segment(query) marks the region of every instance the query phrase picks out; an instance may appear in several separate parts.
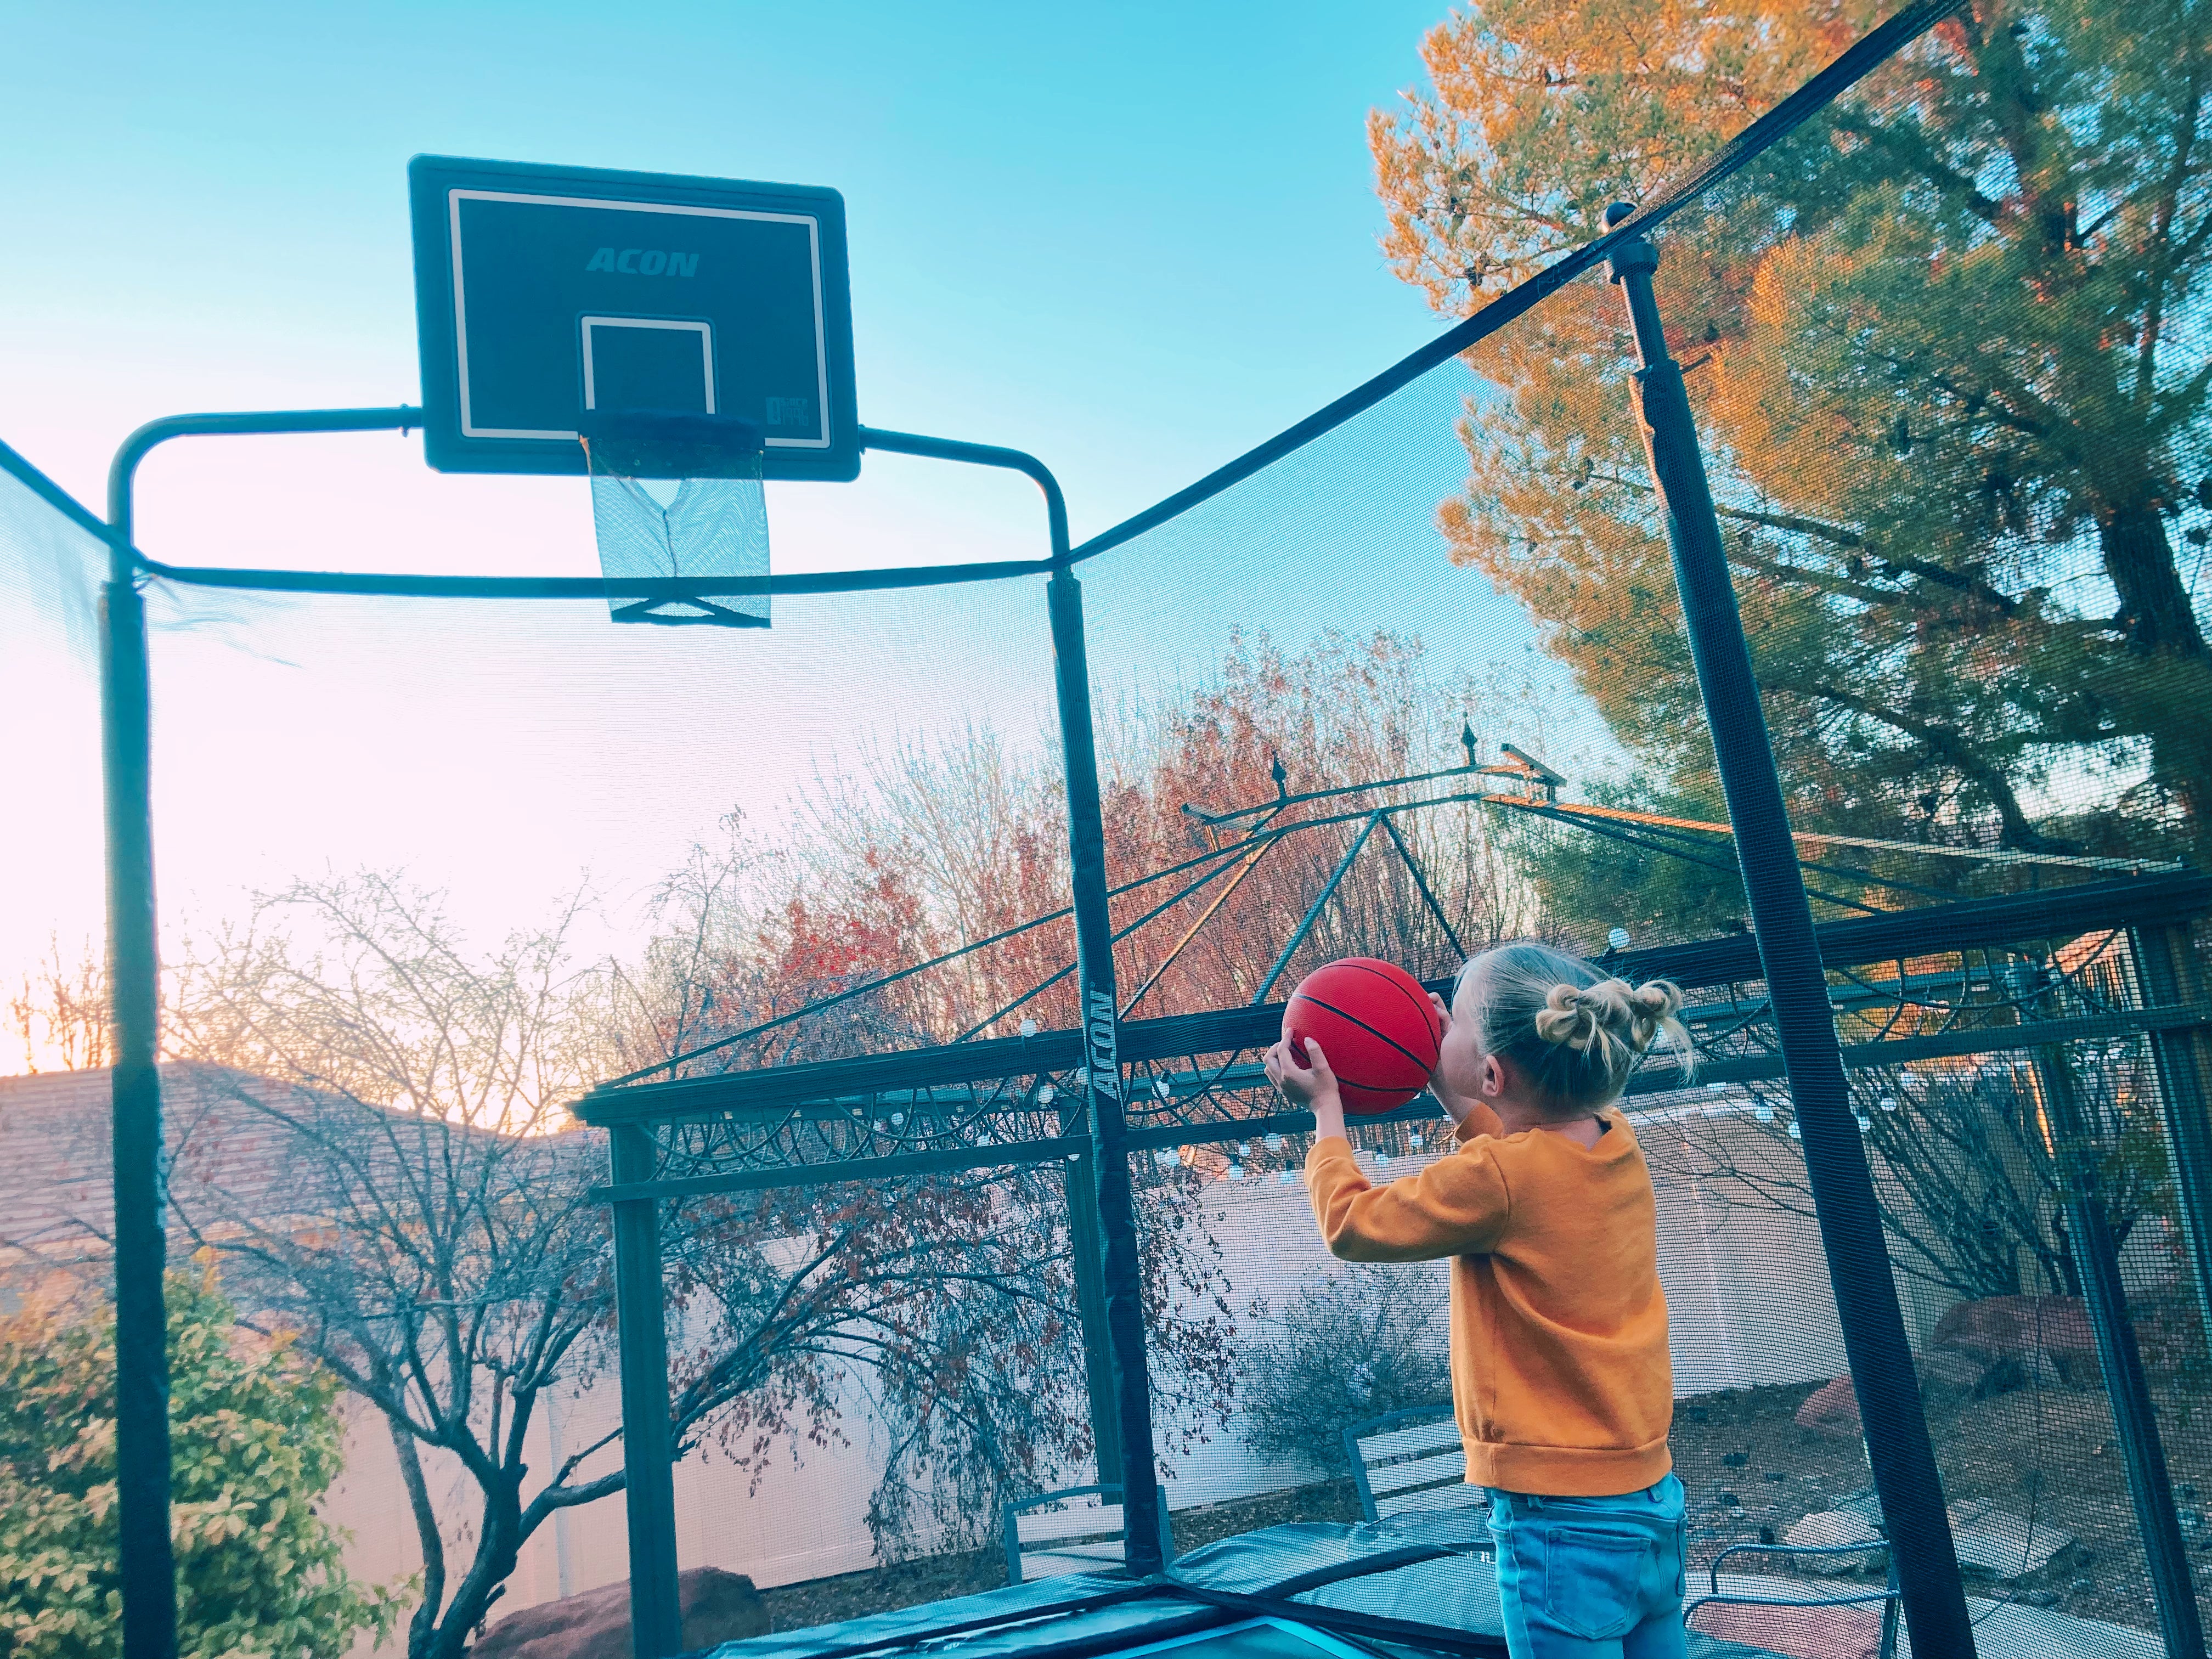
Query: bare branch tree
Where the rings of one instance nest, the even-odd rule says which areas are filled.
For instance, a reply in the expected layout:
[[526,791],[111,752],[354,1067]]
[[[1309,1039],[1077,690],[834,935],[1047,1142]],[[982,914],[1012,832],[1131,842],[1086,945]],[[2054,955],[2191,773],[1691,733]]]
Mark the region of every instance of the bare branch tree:
[[[556,1512],[622,1490],[602,1441],[532,1472],[526,1449],[547,1389],[583,1386],[606,1368],[612,1311],[610,1231],[590,1191],[605,1177],[603,1140],[568,1120],[562,1103],[611,1067],[616,1021],[695,1006],[717,924],[678,910],[641,975],[573,969],[565,939],[580,904],[480,959],[469,956],[436,896],[374,874],[300,884],[259,904],[248,924],[191,953],[178,980],[179,1046],[207,1065],[181,1080],[179,1208],[198,1239],[225,1257],[227,1277],[257,1326],[290,1330],[386,1418],[406,1484],[423,1560],[422,1601],[409,1626],[410,1659],[456,1659],[501,1591],[524,1543]],[[1036,1488],[1091,1450],[1060,1175],[1051,1167],[902,1183],[797,1188],[671,1203],[662,1228],[672,1330],[671,1424],[678,1457],[708,1448],[757,1473],[771,1456],[834,1443],[848,1382],[873,1396],[893,1443],[869,1516],[885,1555],[963,1542],[1002,1493]],[[1164,1285],[1155,1324],[1169,1397],[1217,1416],[1229,1385],[1225,1316],[1187,1309],[1220,1291],[1205,1251],[1172,1226],[1150,1229],[1147,1270]],[[457,1459],[474,1489],[466,1559],[451,1554],[422,1462],[430,1449]]]
[[24,1072],[92,1069],[111,1063],[109,1002],[104,957],[96,944],[88,940],[70,957],[65,957],[58,935],[51,936],[47,957],[23,975],[6,1000],[9,1039],[20,1048]]
[[[2027,1293],[2080,1295],[2080,1279],[2063,1224],[2063,1146],[2027,1060],[1999,1057],[1853,1072],[1851,1100],[1864,1132],[1892,1263],[1902,1275],[1968,1299]],[[1747,1085],[1754,1107],[1747,1117],[1739,1107],[1719,1120],[1684,1119],[1682,1135],[1651,1140],[1654,1164],[1697,1181],[1710,1203],[1814,1218],[1813,1199],[1785,1087],[1761,1083]],[[2158,1161],[2140,1143],[2154,1133],[2141,1117],[2150,1078],[2137,1040],[2068,1044],[2065,1061],[2079,1093],[2100,1121],[2099,1145],[2079,1150],[2099,1162],[2100,1198],[2119,1241],[2158,1206],[2161,1186]]]

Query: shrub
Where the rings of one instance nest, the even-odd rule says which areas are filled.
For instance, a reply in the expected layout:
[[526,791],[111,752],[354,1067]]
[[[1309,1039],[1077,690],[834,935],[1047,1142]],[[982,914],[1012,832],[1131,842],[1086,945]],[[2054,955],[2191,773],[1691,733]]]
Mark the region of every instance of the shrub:
[[1338,1477],[1349,1472],[1341,1434],[1352,1423],[1390,1412],[1449,1401],[1446,1290],[1432,1266],[1356,1268],[1301,1289],[1273,1320],[1275,1334],[1246,1356],[1240,1383],[1244,1411],[1241,1437],[1254,1452],[1270,1460],[1303,1463]]
[[[394,1592],[356,1584],[339,1559],[343,1536],[313,1509],[340,1471],[342,1434],[332,1376],[299,1360],[287,1344],[243,1336],[212,1278],[171,1274],[167,1290],[173,1450],[173,1531],[179,1586],[180,1659],[341,1659],[362,1629],[388,1634],[398,1604]],[[121,1653],[114,1412],[115,1346],[112,1308],[101,1303],[88,1317],[70,1318],[69,1310],[31,1310],[0,1320],[0,1655],[9,1659],[105,1659]]]

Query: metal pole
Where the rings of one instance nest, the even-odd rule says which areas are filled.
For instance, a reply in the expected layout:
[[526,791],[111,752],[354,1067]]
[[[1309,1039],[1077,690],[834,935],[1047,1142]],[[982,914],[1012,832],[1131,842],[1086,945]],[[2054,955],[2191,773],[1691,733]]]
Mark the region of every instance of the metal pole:
[[[1100,1484],[1109,1483],[1122,1467],[1123,1453],[1104,1273],[1105,1255],[1098,1200],[1096,1144],[1065,1164],[1065,1195],[1080,1332],[1083,1337],[1086,1400],[1094,1439],[1094,1458]],[[1086,1092],[1072,1094],[1061,1115],[1063,1135],[1088,1134]]]
[[158,943],[151,824],[149,659],[144,611],[133,568],[130,474],[110,477],[111,571],[103,592],[103,712],[108,969],[114,1043],[111,1080],[117,1382],[116,1417],[119,1570],[125,1659],[173,1659],[177,1650],[177,1606],[170,1525],[171,1453],[164,1277],[166,1267],[166,1152],[159,1072]]
[[[613,1203],[613,1232],[633,1651],[639,1659],[665,1659],[682,1651],[672,1454],[665,1296],[657,1200],[647,1196]],[[610,1176],[617,1187],[651,1182],[657,1172],[657,1149],[649,1127],[623,1124],[610,1130]]]
[[[2157,1105],[2173,1182],[2182,1239],[2190,1260],[2202,1327],[2208,1343],[2212,1343],[2212,1036],[2197,1029],[2154,1031],[2149,1039],[2155,1074]],[[2206,991],[2187,923],[2132,928],[2128,934],[2139,1000],[2147,1007],[2174,1007],[2202,1003]]]
[[1464,962],[1468,954],[1440,903],[1434,895],[1409,845],[1395,823],[1395,816],[1385,816],[1383,824],[1428,909],[1437,922],[1454,953]]
[[[2166,1653],[2202,1655],[2204,1643],[2193,1582],[2148,1380],[2128,1315],[2117,1243],[2100,1194],[2098,1172],[2100,1146],[2063,1047],[2051,1043],[2033,1052],[2033,1073],[2052,1131],[2069,1237],[2113,1418]],[[2049,970],[2025,966],[2019,971],[2049,986]],[[2048,1018],[2060,1015],[2055,997],[2045,994],[2040,1011]]]
[[1249,1005],[1256,1006],[1265,1002],[1347,872],[1378,824],[1385,820],[1380,811],[1366,818],[1321,890],[1305,911]]
[[1224,907],[1267,852],[1280,842],[1271,838],[1249,854],[1226,885],[1208,902],[1120,1011],[1124,1021],[1157,985],[1209,921]]
[[117,1503],[125,1659],[172,1659],[177,1646],[175,1575],[170,1531],[171,1468],[166,1317],[166,1146],[159,1072],[159,957],[150,799],[150,653],[135,547],[135,471],[154,447],[175,437],[408,428],[421,422],[417,410],[394,408],[185,415],[147,422],[120,445],[108,472],[110,573],[102,594],[103,740],[109,985],[115,1041],[111,1087],[117,1354]]
[[1109,1334],[1117,1406],[1127,1570],[1139,1577],[1159,1572],[1165,1564],[1146,1363],[1139,1254],[1135,1229],[1118,1053],[1118,1018],[1101,803],[1097,769],[1080,587],[1071,568],[1063,564],[1048,580],[1048,593],[1065,768],[1086,1082],[1091,1107]]
[[[1954,1659],[1976,1652],[1957,1557],[1865,1153],[1853,1115],[1820,955],[1680,369],[1668,353],[1651,283],[1658,254],[1639,236],[1616,250],[1607,272],[1622,288],[1638,356],[1634,396],[1653,478],[1662,502],[1683,613],[1740,859],[1780,1047],[1785,1061],[1877,1493],[1883,1508],[1913,1651]],[[1618,203],[1606,215],[1616,225],[1634,210]]]
[[[2078,1142],[2064,1200],[2076,1263],[2136,1513],[2165,1649],[2167,1655],[2203,1655],[2206,1650],[2196,1592],[2148,1381],[2127,1311],[2117,1243]],[[2063,1056],[2045,1062],[2046,1073],[2063,1071]],[[2070,1091],[2070,1077],[2059,1085],[2061,1093]]]
[[[1129,1212],[1126,1154],[1107,1158],[1094,1126],[1093,1149],[1070,1168],[1066,1188],[1079,1316],[1085,1346],[1086,1386],[1100,1484],[1110,1484],[1115,1469],[1125,1469],[1131,1443],[1148,1449],[1143,1467],[1151,1479],[1148,1389],[1144,1408],[1145,1431],[1133,1443],[1127,1438],[1128,1411],[1115,1376],[1113,1298],[1108,1287],[1117,1255],[1101,1202],[1107,1188],[1118,1180],[1125,1218]],[[1050,554],[1058,568],[1049,592],[1056,606],[1063,578],[1075,592],[1066,568],[1070,543],[1064,496],[1051,470],[1034,456],[1012,448],[863,427],[862,448],[1019,471],[1036,483],[1046,500]],[[1078,933],[1078,976],[1089,1007],[1090,969],[1084,964],[1102,961],[1109,999],[1113,986],[1110,928],[1103,883],[1103,825],[1100,821],[1078,593],[1075,598],[1073,652],[1080,696],[1081,769],[1098,839],[1097,915],[1108,933],[1103,946],[1086,954],[1085,858],[1077,851],[1073,907]],[[1061,665],[1059,689],[1064,746],[1068,743],[1070,706],[1060,611],[1051,611],[1056,660]],[[1072,842],[1079,839],[1075,750],[1067,747]],[[1069,1102],[1061,1117],[1071,1133],[1085,1109],[1080,1099]],[[1147,1497],[1141,1516],[1151,1516],[1156,1505]],[[1118,1099],[1114,1116],[1119,1131]]]

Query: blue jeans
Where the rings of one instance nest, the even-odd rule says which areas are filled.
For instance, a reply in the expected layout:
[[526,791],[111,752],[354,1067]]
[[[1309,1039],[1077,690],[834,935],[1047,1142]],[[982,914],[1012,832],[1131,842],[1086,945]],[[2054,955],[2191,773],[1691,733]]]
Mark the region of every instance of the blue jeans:
[[1684,1492],[1671,1474],[1650,1488],[1613,1497],[1547,1497],[1492,1491],[1490,1528],[1496,1543],[1499,1598],[1511,1659],[1686,1659],[1686,1641],[1681,1610],[1684,1590]]

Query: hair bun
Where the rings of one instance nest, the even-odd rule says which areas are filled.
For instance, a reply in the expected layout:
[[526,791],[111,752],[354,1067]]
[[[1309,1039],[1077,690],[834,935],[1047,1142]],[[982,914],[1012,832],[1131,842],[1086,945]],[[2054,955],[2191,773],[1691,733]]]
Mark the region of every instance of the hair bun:
[[1597,1039],[1603,1023],[1592,993],[1603,988],[1591,988],[1591,993],[1565,982],[1554,985],[1547,994],[1546,1006],[1535,1013],[1533,1023],[1537,1036],[1546,1042],[1583,1052]]
[[1694,1073],[1697,1058],[1688,1031],[1677,1016],[1683,1001],[1680,988],[1664,979],[1635,986],[1551,946],[1530,940],[1502,944],[1470,958],[1462,975],[1454,1017],[1475,1020],[1483,1048],[1523,1070],[1533,1091],[1553,1114],[1602,1107],[1621,1097],[1638,1061],[1662,1031],[1674,1051],[1674,1085]]
[[1537,1036],[1547,1042],[1584,1052],[1604,1036],[1623,1042],[1634,1053],[1644,1053],[1662,1027],[1672,1020],[1681,1003],[1681,991],[1669,981],[1654,981],[1633,988],[1624,980],[1614,976],[1583,988],[1564,982],[1553,986],[1533,1022]]
[[[1670,981],[1656,979],[1627,993],[1627,1000],[1633,1012],[1626,1035],[1632,1047],[1639,1054],[1647,1049],[1662,1030],[1668,1030],[1672,1042],[1680,1025],[1676,1016],[1684,999],[1679,987]],[[1686,1054],[1689,1051],[1686,1030],[1680,1034],[1679,1045]]]

